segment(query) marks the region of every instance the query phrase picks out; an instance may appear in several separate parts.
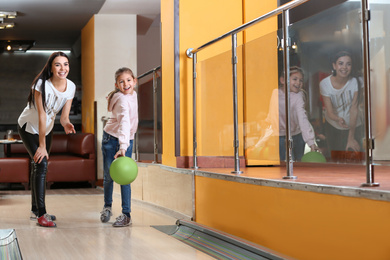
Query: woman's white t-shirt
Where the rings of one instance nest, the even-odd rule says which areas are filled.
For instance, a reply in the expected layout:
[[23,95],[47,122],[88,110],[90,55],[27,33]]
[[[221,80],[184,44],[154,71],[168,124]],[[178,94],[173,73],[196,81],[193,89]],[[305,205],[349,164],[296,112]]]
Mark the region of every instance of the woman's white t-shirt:
[[[337,116],[343,118],[347,125],[349,126],[350,122],[350,111],[355,93],[358,92],[358,83],[356,78],[352,78],[340,89],[334,88],[332,84],[329,76],[320,82],[320,89],[321,95],[325,96],[330,98],[334,112]],[[329,118],[327,113],[325,110],[325,119],[334,127],[341,130],[346,130],[346,128],[342,128],[337,122]],[[361,123],[360,118],[358,118],[356,124],[358,127]]]
[[[57,113],[61,111],[66,102],[74,97],[76,88],[75,84],[71,81],[67,79],[67,84],[65,92],[59,92],[54,86],[50,80],[46,80],[45,85],[46,112],[46,135],[50,133],[53,128],[55,120]],[[28,103],[19,117],[18,120],[19,127],[23,127],[26,123],[26,132],[33,134],[39,134],[39,119],[38,112],[37,108],[33,105],[30,107]],[[42,80],[38,80],[36,87],[36,91],[42,92],[41,86],[42,84]],[[31,87],[34,88],[34,86]]]

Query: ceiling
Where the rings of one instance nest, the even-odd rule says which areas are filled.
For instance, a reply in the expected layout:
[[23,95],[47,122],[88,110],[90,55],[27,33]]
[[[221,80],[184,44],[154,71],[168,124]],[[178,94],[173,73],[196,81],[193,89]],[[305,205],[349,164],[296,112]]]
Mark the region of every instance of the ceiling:
[[0,41],[36,41],[32,49],[71,49],[73,45],[79,38],[81,34],[81,30],[87,23],[94,14],[137,14],[137,25],[139,34],[144,34],[153,23],[154,19],[159,19],[160,9],[160,0],[0,0],[0,11],[16,11],[18,14],[15,19],[4,19],[4,22],[14,22],[16,26],[12,29],[6,29],[0,30]]

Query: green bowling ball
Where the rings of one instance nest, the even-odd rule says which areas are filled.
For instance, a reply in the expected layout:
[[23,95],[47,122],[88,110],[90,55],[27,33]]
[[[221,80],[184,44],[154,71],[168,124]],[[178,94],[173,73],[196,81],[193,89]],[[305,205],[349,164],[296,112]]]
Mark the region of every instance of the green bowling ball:
[[322,153],[314,151],[311,151],[303,155],[302,159],[301,157],[301,162],[310,162],[321,163],[325,163],[326,161],[326,159]]
[[119,157],[113,161],[110,167],[110,175],[112,179],[112,180],[121,185],[126,185],[132,183],[136,178],[138,174],[138,167],[136,163],[132,158],[128,157]]

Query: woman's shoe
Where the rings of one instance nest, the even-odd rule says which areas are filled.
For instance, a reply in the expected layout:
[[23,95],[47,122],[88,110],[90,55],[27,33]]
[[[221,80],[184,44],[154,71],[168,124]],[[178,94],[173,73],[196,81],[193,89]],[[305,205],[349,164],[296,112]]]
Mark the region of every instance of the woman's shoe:
[[53,222],[48,214],[46,214],[42,215],[43,216],[37,218],[37,224],[44,227],[56,227],[56,223]]
[[[35,220],[39,217],[38,216],[35,212],[31,211],[30,220]],[[55,221],[56,220],[56,216],[54,215],[52,215],[48,214],[48,215],[52,221]]]

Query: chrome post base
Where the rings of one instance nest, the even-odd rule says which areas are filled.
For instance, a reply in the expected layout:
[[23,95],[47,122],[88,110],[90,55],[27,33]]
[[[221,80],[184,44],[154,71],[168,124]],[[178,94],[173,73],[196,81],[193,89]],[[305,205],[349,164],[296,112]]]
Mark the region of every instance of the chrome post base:
[[295,176],[284,176],[283,179],[297,179],[297,177]]
[[381,185],[378,183],[364,183],[360,186],[365,187],[377,187]]

